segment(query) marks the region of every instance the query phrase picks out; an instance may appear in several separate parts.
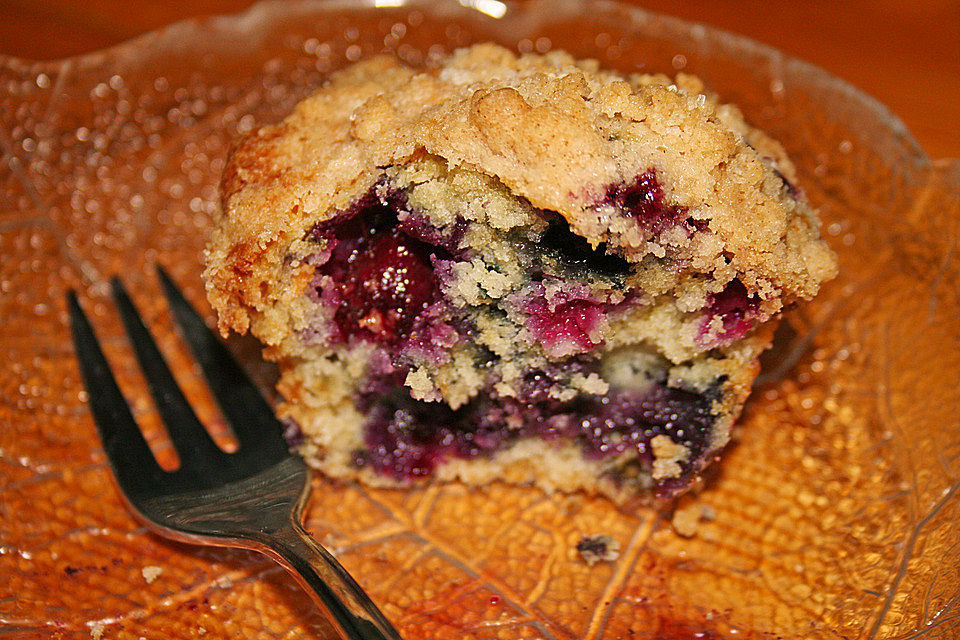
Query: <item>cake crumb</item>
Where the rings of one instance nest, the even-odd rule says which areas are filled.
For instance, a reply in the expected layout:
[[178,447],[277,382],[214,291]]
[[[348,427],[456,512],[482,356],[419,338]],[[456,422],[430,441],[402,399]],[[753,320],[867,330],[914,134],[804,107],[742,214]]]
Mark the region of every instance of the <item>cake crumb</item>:
[[578,373],[572,377],[571,382],[572,386],[591,394],[600,395],[606,394],[609,390],[609,384],[596,373],[590,373],[588,376]]
[[705,506],[695,502],[686,502],[682,501],[674,512],[671,522],[672,527],[675,532],[682,537],[689,538],[696,535],[701,520],[705,521],[711,519],[708,511]]
[[576,546],[576,548],[585,562],[591,567],[599,561],[612,562],[619,557],[619,543],[611,537],[606,535],[592,535],[588,536],[583,536]]
[[101,640],[104,634],[105,626],[102,622],[96,622],[91,625],[90,631],[90,635],[93,640]]
[[668,459],[678,461],[685,461],[689,455],[689,451],[684,445],[676,443],[668,436],[661,434],[652,438],[650,442],[651,448],[653,453],[656,458]]
[[415,399],[430,402],[440,401],[442,397],[439,390],[431,379],[425,368],[417,368],[409,371],[404,382],[405,386],[409,387],[411,396]]
[[669,478],[679,477],[682,473],[682,468],[679,463],[674,460],[655,459],[652,464],[652,477],[656,480],[663,480]]
[[654,457],[652,473],[653,478],[659,480],[681,476],[682,468],[679,463],[688,459],[690,451],[684,446],[675,442],[668,436],[661,434],[651,439],[650,444]]
[[162,568],[158,566],[147,566],[142,568],[141,573],[145,581],[149,584],[153,583],[162,572]]

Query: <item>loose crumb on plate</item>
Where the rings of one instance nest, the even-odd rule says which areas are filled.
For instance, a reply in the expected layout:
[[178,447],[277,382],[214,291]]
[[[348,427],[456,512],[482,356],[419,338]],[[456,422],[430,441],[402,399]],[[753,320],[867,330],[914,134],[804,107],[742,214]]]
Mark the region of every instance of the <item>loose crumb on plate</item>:
[[606,535],[591,535],[582,537],[580,541],[577,543],[576,548],[585,562],[591,567],[599,561],[614,562],[619,556],[619,543],[611,537]]
[[163,571],[161,567],[157,566],[145,566],[141,572],[143,577],[148,584],[153,583],[159,576]]

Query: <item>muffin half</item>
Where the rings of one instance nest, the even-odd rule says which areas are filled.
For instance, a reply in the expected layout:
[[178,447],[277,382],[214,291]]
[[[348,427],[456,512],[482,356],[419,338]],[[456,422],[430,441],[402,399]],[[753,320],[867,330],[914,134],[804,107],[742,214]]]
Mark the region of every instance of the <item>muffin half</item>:
[[494,45],[478,45],[419,72],[386,57],[370,59],[341,72],[279,124],[259,129],[236,147],[223,180],[223,214],[208,247],[205,280],[223,332],[252,330],[281,368],[282,414],[302,432],[301,450],[310,462],[333,476],[401,486],[427,477],[482,483],[498,479],[566,491],[583,489],[623,500],[641,495],[671,498],[686,488],[729,439],[781,311],[811,296],[835,271],[835,257],[818,237],[818,220],[794,185],[793,167],[777,143],[745,123],[736,108],[717,103],[694,77],[620,76],[561,53],[518,57]]

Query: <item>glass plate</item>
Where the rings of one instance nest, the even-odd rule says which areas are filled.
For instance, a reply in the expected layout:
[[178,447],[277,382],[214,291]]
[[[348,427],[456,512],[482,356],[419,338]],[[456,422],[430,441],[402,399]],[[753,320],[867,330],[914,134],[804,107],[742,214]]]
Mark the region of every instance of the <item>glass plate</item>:
[[[824,236],[841,257],[840,275],[811,306],[788,317],[796,339],[781,355],[790,372],[754,392],[738,437],[697,502],[703,518],[692,539],[674,534],[669,517],[647,510],[622,511],[603,500],[493,484],[481,490],[448,483],[409,491],[373,490],[319,479],[313,491],[307,525],[341,560],[408,638],[951,638],[960,634],[960,356],[960,168],[955,160],[932,165],[902,125],[883,107],[825,72],[742,38],[609,2],[502,3],[497,0],[377,2],[277,2],[262,4],[241,16],[180,23],[107,51],[49,64],[6,59],[0,66],[0,318],[0,483],[0,631],[5,637],[120,638],[324,638],[324,626],[305,595],[278,567],[254,555],[171,544],[141,529],[120,501],[97,443],[69,342],[63,297],[67,287],[79,287],[138,416],[163,456],[170,453],[104,291],[108,276],[122,273],[162,340],[185,386],[214,427],[218,418],[166,318],[151,264],[162,263],[209,316],[198,274],[199,255],[217,205],[217,182],[230,142],[257,124],[278,119],[334,69],[383,49],[418,65],[468,43],[489,39],[526,53],[560,47],[625,71],[693,72],[784,143],[800,168],[802,187],[822,212]],[[586,534],[608,534],[621,545],[617,561],[587,566],[574,546]],[[266,386],[272,374],[249,341],[234,344]]]

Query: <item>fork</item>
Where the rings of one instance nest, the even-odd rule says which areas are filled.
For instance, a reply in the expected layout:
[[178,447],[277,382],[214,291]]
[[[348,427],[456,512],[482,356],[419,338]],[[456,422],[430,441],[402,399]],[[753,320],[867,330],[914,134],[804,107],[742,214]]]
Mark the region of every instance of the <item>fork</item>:
[[111,280],[113,297],[155,402],[181,463],[171,473],[161,468],[151,452],[111,371],[91,325],[72,289],[67,295],[74,346],[103,448],[125,501],[150,529],[167,538],[198,544],[252,549],[266,554],[284,566],[323,609],[335,630],[346,640],[400,640],[399,634],[336,559],[313,539],[300,523],[310,484],[310,470],[300,456],[291,453],[282,435],[282,427],[266,400],[162,268],[156,268],[172,313],[240,446],[234,453],[227,453],[215,443],[191,408],[119,278]]

